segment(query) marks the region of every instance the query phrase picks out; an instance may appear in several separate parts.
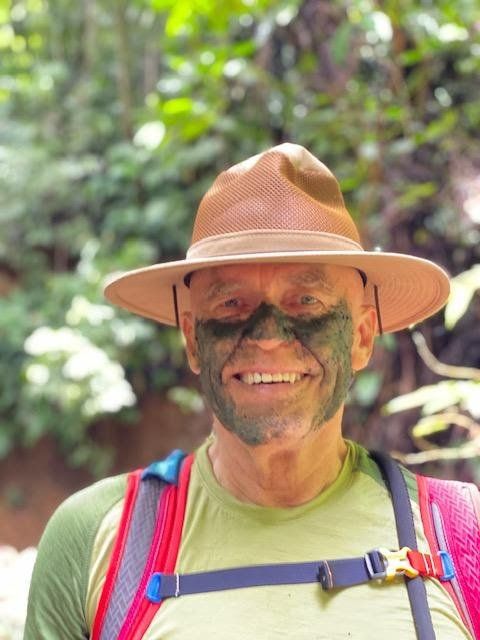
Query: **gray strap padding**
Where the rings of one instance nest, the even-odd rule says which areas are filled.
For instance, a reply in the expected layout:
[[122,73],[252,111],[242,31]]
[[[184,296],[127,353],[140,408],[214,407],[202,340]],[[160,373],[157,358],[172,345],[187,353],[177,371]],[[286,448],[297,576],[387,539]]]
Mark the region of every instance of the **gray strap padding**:
[[101,640],[112,640],[117,638],[132,604],[142,578],[146,562],[149,554],[154,533],[161,493],[166,484],[152,478],[140,482],[139,488],[119,570],[110,599],[101,634]]

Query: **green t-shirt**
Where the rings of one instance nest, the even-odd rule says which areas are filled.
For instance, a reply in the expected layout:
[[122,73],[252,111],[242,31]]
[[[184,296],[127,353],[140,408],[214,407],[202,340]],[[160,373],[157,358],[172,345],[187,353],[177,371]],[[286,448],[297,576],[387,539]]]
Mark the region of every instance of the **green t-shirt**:
[[[376,466],[359,445],[349,443],[348,453],[340,474],[332,486],[306,504],[291,508],[268,508],[240,502],[221,487],[215,479],[207,454],[208,441],[197,452],[190,483],[185,522],[176,570],[181,573],[237,566],[359,556],[377,546],[394,548],[398,546],[391,502]],[[259,587],[172,598],[163,603],[145,636],[145,640],[190,640],[204,638],[223,640],[294,638],[298,640],[342,640],[350,638],[358,640],[412,640],[416,638],[406,589],[402,579],[386,584],[371,583],[325,593],[318,584]],[[125,476],[102,481],[70,498],[56,511],[43,536],[32,580],[25,640],[88,639],[122,507]],[[438,640],[465,640],[470,638],[449,596],[438,581],[427,578],[426,585],[431,613]],[[407,475],[417,529],[419,550],[429,551],[421,526],[413,476]]]

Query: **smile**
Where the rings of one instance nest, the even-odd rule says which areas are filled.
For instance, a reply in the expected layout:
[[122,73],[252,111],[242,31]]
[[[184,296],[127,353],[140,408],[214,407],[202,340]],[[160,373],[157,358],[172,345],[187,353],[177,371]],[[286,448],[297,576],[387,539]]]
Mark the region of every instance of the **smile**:
[[294,372],[270,373],[249,372],[235,376],[242,382],[250,385],[261,384],[284,383],[288,383],[293,384],[302,380],[305,376],[305,374]]

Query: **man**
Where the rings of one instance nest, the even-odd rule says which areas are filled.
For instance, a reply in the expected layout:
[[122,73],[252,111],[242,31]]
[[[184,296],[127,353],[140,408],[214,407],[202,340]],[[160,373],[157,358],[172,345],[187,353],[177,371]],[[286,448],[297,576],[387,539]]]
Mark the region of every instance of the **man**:
[[[187,573],[239,566],[361,556],[374,546],[398,548],[391,500],[376,465],[363,448],[343,439],[341,429],[344,402],[354,374],[368,363],[376,333],[399,330],[436,312],[448,296],[448,278],[438,266],[415,257],[363,251],[354,223],[346,209],[336,180],[327,168],[302,147],[284,143],[221,173],[202,201],[195,222],[191,247],[185,260],[139,269],[117,278],[106,288],[106,296],[116,304],[157,321],[182,326],[189,364],[200,377],[204,393],[213,412],[212,436],[195,454],[176,572]],[[328,593],[315,584],[260,586],[166,599],[144,636],[147,640],[207,638],[234,640],[242,638],[415,639],[414,624],[403,579],[384,584],[369,583]],[[43,536],[31,589],[25,639],[88,638],[91,631],[123,506],[125,477],[100,482],[68,500],[56,513]],[[425,580],[428,600],[437,639],[452,640],[471,638],[448,595],[437,580]],[[411,492],[419,549],[428,552],[410,474],[405,472]]]

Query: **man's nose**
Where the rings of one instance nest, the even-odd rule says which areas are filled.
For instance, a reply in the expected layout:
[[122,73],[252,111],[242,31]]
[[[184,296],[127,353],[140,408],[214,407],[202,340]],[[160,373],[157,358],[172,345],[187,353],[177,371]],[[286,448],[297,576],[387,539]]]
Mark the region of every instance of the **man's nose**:
[[283,344],[294,340],[294,336],[287,319],[280,311],[267,305],[263,305],[252,315],[244,333],[243,339],[257,343],[263,350],[272,350]]

